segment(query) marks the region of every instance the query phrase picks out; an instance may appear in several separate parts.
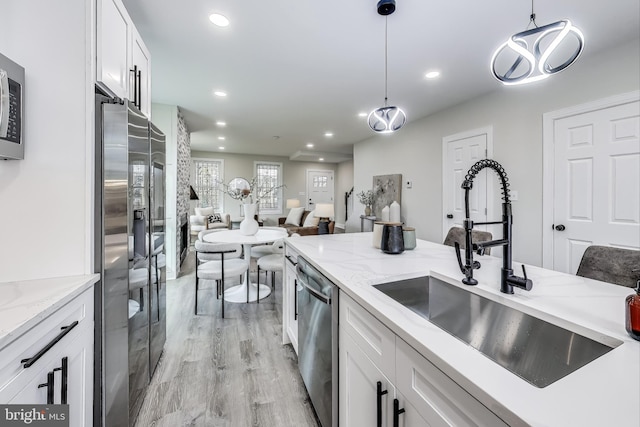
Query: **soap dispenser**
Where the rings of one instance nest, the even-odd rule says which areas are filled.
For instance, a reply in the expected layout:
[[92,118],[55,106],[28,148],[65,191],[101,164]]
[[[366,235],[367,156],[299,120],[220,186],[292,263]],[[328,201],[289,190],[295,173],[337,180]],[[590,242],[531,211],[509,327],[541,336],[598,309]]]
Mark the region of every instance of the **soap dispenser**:
[[635,339],[640,341],[640,280],[638,280],[636,285],[636,294],[632,294],[626,297],[626,329],[630,336]]

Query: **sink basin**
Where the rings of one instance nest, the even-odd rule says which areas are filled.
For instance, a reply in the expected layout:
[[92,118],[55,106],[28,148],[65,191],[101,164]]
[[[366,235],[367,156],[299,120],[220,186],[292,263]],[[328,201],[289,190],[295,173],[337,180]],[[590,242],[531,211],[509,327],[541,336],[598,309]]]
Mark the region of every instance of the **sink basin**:
[[445,331],[471,346],[493,361],[536,387],[543,388],[564,377],[620,345],[621,341],[594,332],[591,337],[572,331],[465,290],[430,276],[415,278],[381,284],[374,287]]

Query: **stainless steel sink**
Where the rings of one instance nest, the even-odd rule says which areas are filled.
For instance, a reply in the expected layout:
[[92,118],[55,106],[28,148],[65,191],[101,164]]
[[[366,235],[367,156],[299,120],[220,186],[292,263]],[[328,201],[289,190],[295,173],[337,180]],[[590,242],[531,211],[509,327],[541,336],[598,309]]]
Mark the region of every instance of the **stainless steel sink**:
[[535,386],[542,388],[566,376],[620,345],[621,341],[593,332],[591,337],[566,329],[460,288],[430,276],[416,278],[381,284],[374,287],[462,341],[470,345],[501,366]]

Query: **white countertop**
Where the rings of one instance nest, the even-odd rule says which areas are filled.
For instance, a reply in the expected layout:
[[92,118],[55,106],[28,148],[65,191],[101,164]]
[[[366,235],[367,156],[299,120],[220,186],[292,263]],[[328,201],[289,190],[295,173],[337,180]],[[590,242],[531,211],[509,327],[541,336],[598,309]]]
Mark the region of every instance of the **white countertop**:
[[[535,282],[530,292],[515,288],[515,295],[506,295],[499,292],[501,259],[487,256],[475,257],[483,266],[473,274],[480,284],[472,287],[463,285],[460,281],[463,277],[457,264],[454,248],[419,240],[416,249],[397,255],[387,255],[371,245],[372,233],[350,233],[290,238],[286,241],[338,286],[399,336],[510,425],[557,426],[640,426],[640,343],[627,335],[624,325],[625,297],[633,293],[631,289],[527,265],[527,275]],[[467,290],[591,337],[603,335],[622,341],[621,345],[565,377],[544,388],[537,388],[503,368],[474,349],[375,289],[370,285],[428,274],[432,275]],[[513,271],[521,276],[520,264],[513,262]]]
[[51,314],[90,287],[99,280],[99,274],[86,275],[13,282],[0,282],[0,350]]

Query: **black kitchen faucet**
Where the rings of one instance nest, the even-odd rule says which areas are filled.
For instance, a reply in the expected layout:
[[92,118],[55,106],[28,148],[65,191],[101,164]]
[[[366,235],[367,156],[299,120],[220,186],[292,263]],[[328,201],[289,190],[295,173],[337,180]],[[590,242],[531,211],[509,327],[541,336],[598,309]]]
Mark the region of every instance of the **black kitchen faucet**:
[[[512,214],[509,190],[509,185],[505,170],[498,162],[490,159],[483,159],[474,164],[469,170],[461,186],[465,191],[465,213],[466,217],[464,221],[465,235],[465,264],[463,265],[460,253],[460,244],[455,241],[456,254],[460,268],[465,277],[462,282],[468,285],[475,285],[479,282],[473,278],[473,270],[480,268],[480,263],[473,260],[473,251],[477,251],[478,255],[483,255],[486,248],[497,246],[503,246],[503,265],[501,271],[501,284],[500,289],[502,293],[513,294],[513,286],[529,291],[534,283],[527,277],[524,265],[522,267],[524,277],[520,277],[513,274],[512,265]],[[473,186],[473,179],[483,168],[491,168],[498,174],[502,188],[502,221],[486,222],[479,222],[475,223],[470,219],[469,192]],[[503,239],[475,243],[472,242],[472,230],[475,225],[493,225],[502,223],[503,229]]]

